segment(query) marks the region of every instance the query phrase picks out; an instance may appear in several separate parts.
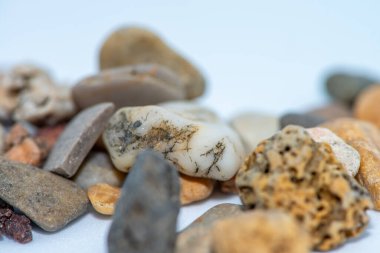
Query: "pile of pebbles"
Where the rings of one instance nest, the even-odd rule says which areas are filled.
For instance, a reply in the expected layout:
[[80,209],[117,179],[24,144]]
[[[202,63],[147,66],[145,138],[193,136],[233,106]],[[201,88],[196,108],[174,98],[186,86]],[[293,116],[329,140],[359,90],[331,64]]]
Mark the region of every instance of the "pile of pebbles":
[[[198,69],[151,31],[137,27],[127,27],[116,30],[105,40],[100,51],[100,72],[84,78],[72,86],[61,86],[44,69],[31,65],[20,65],[0,75],[0,233],[25,244],[32,240],[32,224],[50,232],[58,231],[92,208],[98,213],[109,216],[113,220],[108,236],[109,253],[134,252],[221,253],[262,252],[304,253],[313,250],[330,250],[363,233],[369,222],[366,210],[371,209],[380,210],[380,85],[376,85],[377,80],[343,73],[334,74],[326,80],[326,89],[333,99],[332,104],[301,113],[289,113],[280,117],[252,112],[240,114],[226,122],[210,109],[193,100],[204,93],[206,81]],[[214,191],[239,195],[243,205],[221,204],[210,209],[181,232],[176,232],[177,217],[181,207],[209,198]]]

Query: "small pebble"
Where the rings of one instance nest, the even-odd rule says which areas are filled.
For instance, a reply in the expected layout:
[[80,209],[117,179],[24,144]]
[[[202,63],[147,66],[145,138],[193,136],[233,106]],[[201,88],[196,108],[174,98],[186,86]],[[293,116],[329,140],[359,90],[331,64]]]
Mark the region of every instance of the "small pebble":
[[115,208],[117,202],[120,196],[120,188],[114,187],[110,185],[103,183],[98,183],[100,184],[95,184],[89,187],[87,191],[87,194],[90,201],[94,209],[99,213],[106,215],[113,215]]
[[299,224],[293,217],[282,212],[276,211],[259,211],[250,211],[220,220],[212,227],[212,253],[254,253],[258,252],[263,253],[308,253],[310,249],[310,239],[309,235]]
[[214,188],[215,182],[215,181],[210,179],[193,177],[182,174],[180,174],[180,200],[182,205],[186,205],[195,202],[207,199],[212,193]]
[[226,181],[222,181],[218,182],[219,184],[219,188],[221,192],[229,194],[237,194],[238,192],[238,190],[236,186],[236,178],[234,175],[234,177]]
[[22,124],[18,123],[18,124],[13,125],[7,134],[5,138],[5,149],[6,151],[15,146],[19,144],[26,138],[30,136],[30,134],[28,131]]
[[189,62],[173,50],[162,40],[155,34],[148,30],[136,27],[124,27],[115,31],[106,39],[101,48],[100,55],[100,67],[102,70],[112,68],[128,65],[143,64],[158,64],[167,67],[178,75],[186,90],[186,97],[190,99],[197,97],[203,94],[205,87],[205,81],[200,72]]
[[333,103],[317,108],[315,108],[307,112],[306,114],[317,116],[323,118],[327,120],[338,119],[336,118],[347,117],[352,117],[353,115],[352,111],[351,110],[347,105],[337,102],[333,102]]
[[5,130],[2,124],[0,122],[0,155],[4,153],[5,147],[5,137],[6,135]]
[[115,211],[111,227],[108,236],[108,253],[122,253],[126,252],[133,253],[170,253],[174,251],[176,235],[176,229],[177,217],[180,208],[179,193],[180,189],[179,184],[179,178],[176,169],[159,155],[151,151],[144,151],[138,157],[122,188],[122,192]]
[[66,126],[66,124],[58,124],[60,125],[51,126],[47,126],[39,129],[36,135],[36,137],[39,141],[40,140],[47,144],[46,148],[47,148],[49,152],[53,147],[64,130]]
[[86,109],[75,116],[66,127],[58,139],[51,152],[44,166],[44,170],[56,173],[69,178],[75,174],[100,135],[101,135],[114,111],[114,105],[111,103],[102,103]]
[[15,208],[17,208],[41,228],[47,231],[56,231],[64,227],[71,221],[83,214],[87,210],[88,200],[85,192],[73,182],[51,173],[32,166],[6,160],[0,158],[0,199],[2,199]]
[[119,171],[115,169],[110,158],[109,158],[108,154],[101,152],[96,152],[92,151],[86,158],[75,175],[72,180],[84,189],[86,190],[92,185],[100,183],[105,183],[117,187],[121,187],[124,181],[126,174]]
[[280,129],[282,129],[287,126],[290,125],[298,125],[306,128],[310,128],[315,127],[320,124],[321,124],[327,120],[323,118],[322,117],[308,114],[294,113],[288,113],[280,117]]
[[27,137],[20,143],[16,145],[15,145],[11,148],[4,154],[5,158],[9,159],[9,160],[18,162],[35,166],[40,166],[44,158],[44,154],[37,143],[31,138]]
[[362,120],[368,121],[380,128],[380,85],[373,85],[363,90],[360,94],[356,100],[353,108],[355,117]]

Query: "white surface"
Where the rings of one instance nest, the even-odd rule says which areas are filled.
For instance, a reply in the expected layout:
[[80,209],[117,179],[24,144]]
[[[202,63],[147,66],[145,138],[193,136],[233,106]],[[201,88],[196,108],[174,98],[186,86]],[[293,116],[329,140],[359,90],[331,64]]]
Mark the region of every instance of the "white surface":
[[[206,1],[202,0],[102,1],[40,1],[0,0],[0,65],[6,66],[23,61],[31,61],[48,67],[57,78],[71,84],[88,74],[97,72],[97,52],[105,36],[114,29],[124,24],[141,24],[152,28],[160,33],[172,46],[192,60],[203,70],[209,82],[207,93],[202,101],[226,117],[244,109],[281,113],[290,110],[304,110],[313,105],[323,104],[326,100],[321,86],[325,73],[336,68],[351,69],[367,72],[379,77],[380,69],[380,35],[378,31],[380,2],[376,0],[363,1],[329,0],[308,1],[300,0],[272,1]],[[21,245],[7,239],[0,240],[0,252],[19,253],[60,252],[105,253],[105,237],[110,221],[93,214],[88,214],[61,231],[51,234],[35,230],[33,243]],[[360,252],[373,253],[380,251],[380,213],[369,212],[372,218],[370,225],[363,237],[340,248],[335,252],[347,253]],[[216,203],[229,201],[238,202],[237,198],[225,199],[218,197],[201,204],[182,209],[178,226],[183,227]]]

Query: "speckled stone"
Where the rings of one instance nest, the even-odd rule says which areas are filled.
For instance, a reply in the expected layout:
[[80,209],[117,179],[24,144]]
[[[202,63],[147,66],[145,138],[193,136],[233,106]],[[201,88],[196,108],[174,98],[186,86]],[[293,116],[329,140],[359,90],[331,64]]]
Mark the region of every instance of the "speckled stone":
[[280,128],[282,129],[287,126],[290,125],[298,125],[303,127],[308,128],[314,127],[326,121],[327,120],[323,118],[318,116],[306,114],[298,113],[288,113],[280,117]]
[[87,210],[88,202],[86,193],[78,186],[73,182],[51,173],[32,166],[0,159],[0,198],[21,211],[40,227],[47,231],[55,231],[61,229],[71,221],[83,214]]
[[76,104],[79,108],[85,108],[103,102],[113,102],[117,108],[128,106],[139,106],[156,104],[167,101],[185,99],[186,97],[186,91],[184,85],[176,74],[166,67],[155,64],[140,64],[105,70],[95,75],[86,78],[82,80],[73,87],[73,97]]
[[173,71],[178,75],[186,90],[186,97],[191,99],[200,96],[204,92],[205,86],[205,81],[200,72],[189,62],[173,50],[162,40],[155,34],[148,30],[136,27],[123,27],[113,32],[108,38],[107,38],[102,46],[100,53],[100,69],[106,69],[128,65],[131,65],[145,63],[159,64],[165,66]]
[[123,184],[126,174],[119,171],[115,169],[110,158],[109,158],[108,154],[101,152],[97,152],[93,151],[88,155],[80,167],[78,171],[72,179],[75,182],[84,189],[88,189],[92,185],[100,183],[105,183],[109,185],[119,187]]
[[72,119],[58,139],[53,148],[44,166],[44,170],[50,171],[66,177],[71,177],[76,173],[86,156],[94,145],[99,136],[101,135],[114,111],[114,105],[111,103],[103,103],[94,106],[82,111],[73,119]]
[[123,253],[127,252],[132,253],[170,253],[174,251],[176,235],[176,230],[177,216],[180,208],[179,195],[179,180],[177,170],[157,154],[151,151],[145,151],[139,155],[122,188],[121,196],[117,204],[112,223],[108,236],[108,253]]

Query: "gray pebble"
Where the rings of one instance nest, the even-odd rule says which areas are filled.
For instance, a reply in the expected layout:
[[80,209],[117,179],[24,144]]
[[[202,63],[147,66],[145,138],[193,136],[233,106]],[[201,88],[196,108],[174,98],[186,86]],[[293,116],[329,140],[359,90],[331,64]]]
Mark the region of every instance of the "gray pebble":
[[314,115],[297,113],[288,113],[280,117],[280,127],[281,129],[287,126],[288,125],[298,125],[307,128],[311,128],[323,123],[327,120],[326,119],[322,117]]

